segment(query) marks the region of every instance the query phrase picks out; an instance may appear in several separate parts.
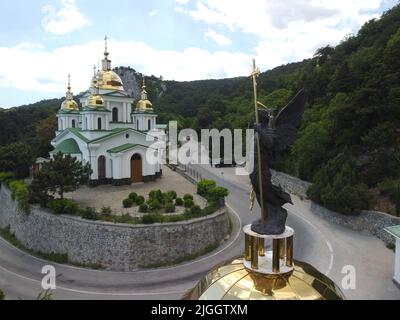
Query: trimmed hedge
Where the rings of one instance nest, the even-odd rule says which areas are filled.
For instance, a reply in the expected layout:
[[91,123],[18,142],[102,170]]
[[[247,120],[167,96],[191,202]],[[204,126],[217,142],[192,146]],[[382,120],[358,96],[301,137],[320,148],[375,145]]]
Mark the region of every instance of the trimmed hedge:
[[122,203],[123,203],[123,207],[126,208],[131,208],[133,205],[133,200],[131,198],[128,198],[124,199]]

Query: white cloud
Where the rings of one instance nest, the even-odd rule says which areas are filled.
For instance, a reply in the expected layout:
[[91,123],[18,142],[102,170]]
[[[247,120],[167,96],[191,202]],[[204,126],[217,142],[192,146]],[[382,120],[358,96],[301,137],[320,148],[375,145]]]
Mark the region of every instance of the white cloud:
[[190,0],[176,0],[174,1],[180,4],[184,5],[190,2]]
[[42,26],[46,31],[55,35],[62,35],[73,31],[78,30],[85,26],[89,25],[89,21],[77,8],[75,0],[61,0],[62,5],[61,9],[57,11],[53,6],[49,5],[43,7],[41,12],[45,15],[42,20]]
[[[14,47],[0,47],[0,56],[9,58],[0,60],[0,87],[53,93],[57,95],[65,93],[66,88],[67,74],[71,73],[73,92],[78,93],[88,89],[92,75],[92,66],[103,57],[104,41],[93,41],[85,44],[58,48],[54,50],[49,50],[37,47],[33,50],[23,45],[18,45]],[[210,52],[199,48],[187,48],[181,51],[169,50],[157,50],[143,42],[115,41],[110,40],[109,45],[110,56],[113,66],[130,66],[139,71],[149,75],[163,75],[165,79],[185,81],[199,79],[231,77],[249,74],[251,69],[251,56],[241,53],[233,53],[225,51]]]
[[159,10],[157,9],[151,11],[147,14],[151,17],[152,17],[158,14]]
[[220,34],[209,28],[205,33],[205,37],[208,38],[209,38],[221,46],[224,46],[229,45],[232,43],[230,39],[227,37],[221,34]]
[[194,8],[182,10],[179,13],[188,15],[197,21],[203,22],[211,26],[222,28],[227,28],[233,32],[238,32],[255,36],[258,42],[254,50],[254,54],[260,62],[262,68],[271,68],[284,63],[301,60],[312,56],[316,49],[329,44],[335,45],[353,30],[357,30],[366,21],[377,16],[376,12],[385,0],[282,0],[278,1],[272,0],[250,0],[242,1],[220,0],[197,0]]

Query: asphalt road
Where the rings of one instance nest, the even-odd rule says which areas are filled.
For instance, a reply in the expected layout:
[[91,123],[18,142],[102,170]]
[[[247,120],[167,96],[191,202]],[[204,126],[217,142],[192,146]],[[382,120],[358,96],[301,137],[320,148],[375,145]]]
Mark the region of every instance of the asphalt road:
[[[28,255],[0,239],[0,287],[5,293],[8,299],[35,299],[39,292],[43,291],[41,285],[42,277],[41,271],[44,265],[54,265],[57,275],[57,289],[53,291],[53,298],[58,299],[180,299],[185,292],[192,287],[215,265],[232,258],[243,254],[244,241],[241,230],[242,226],[256,220],[258,215],[249,213],[249,190],[246,178],[240,181],[232,180],[222,175],[220,170],[211,169],[207,166],[194,166],[195,171],[204,178],[208,177],[214,179],[220,185],[228,188],[230,192],[227,203],[232,215],[234,226],[231,238],[215,251],[194,261],[172,267],[150,270],[139,270],[132,272],[118,272],[90,270],[52,263]],[[341,273],[342,263],[334,263],[338,260],[347,263],[347,259],[352,259],[348,252],[347,246],[344,254],[336,248],[344,245],[332,240],[319,223],[312,221],[302,214],[310,211],[306,202],[296,198],[294,206],[288,206],[289,213],[288,224],[295,229],[295,258],[312,264],[323,273],[330,276],[339,284],[343,277]],[[345,293],[348,298],[375,298],[400,299],[400,293],[395,286],[391,287],[390,271],[385,268],[384,274],[379,276],[386,282],[382,289],[373,281],[368,281],[369,277],[364,277],[362,283],[366,282],[367,286]],[[387,256],[392,258],[393,254],[382,245],[384,251]],[[372,296],[367,292],[370,285]],[[371,242],[366,244],[371,247]],[[373,273],[377,272],[376,268]]]

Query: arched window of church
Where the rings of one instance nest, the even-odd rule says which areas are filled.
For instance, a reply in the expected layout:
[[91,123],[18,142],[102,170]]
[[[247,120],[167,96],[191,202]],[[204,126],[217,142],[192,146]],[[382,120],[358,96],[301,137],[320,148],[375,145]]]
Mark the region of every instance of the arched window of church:
[[148,120],[148,130],[151,130],[151,120]]
[[112,121],[114,122],[118,122],[118,108],[114,107],[112,110]]
[[137,120],[137,122],[136,129],[139,130],[139,120]]
[[98,121],[98,130],[102,130],[102,120],[99,116]]
[[88,130],[88,119],[89,118],[85,117],[85,130]]
[[72,121],[72,128],[76,128],[76,122],[74,118]]

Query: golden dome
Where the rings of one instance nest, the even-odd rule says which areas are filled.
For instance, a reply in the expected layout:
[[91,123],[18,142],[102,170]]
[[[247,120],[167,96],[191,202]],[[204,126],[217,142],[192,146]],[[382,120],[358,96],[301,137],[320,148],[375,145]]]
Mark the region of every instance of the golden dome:
[[63,101],[61,107],[62,110],[71,111],[79,111],[79,107],[76,101],[73,100],[69,100],[67,99]]
[[104,107],[104,100],[101,96],[97,94],[94,94],[89,97],[88,106],[91,107]]
[[114,72],[110,70],[105,70],[107,71],[101,71],[99,72],[97,81],[100,89],[109,90],[113,90],[124,91],[123,84],[121,78]]
[[139,100],[136,106],[137,108],[137,110],[141,110],[143,111],[147,110],[152,109],[152,104],[149,100],[145,99],[147,100]]
[[145,78],[143,75],[143,82],[142,86],[141,99],[137,102],[136,109],[138,111],[151,111],[152,109],[152,104],[148,99],[148,94],[146,90]]
[[207,275],[197,284],[195,288],[186,293],[183,299],[194,300],[292,300],[343,300],[344,296],[340,289],[327,277],[322,274],[310,265],[302,262],[295,261],[293,272],[289,274],[273,275],[267,275],[244,268],[243,259],[235,259],[235,260],[217,267]]

